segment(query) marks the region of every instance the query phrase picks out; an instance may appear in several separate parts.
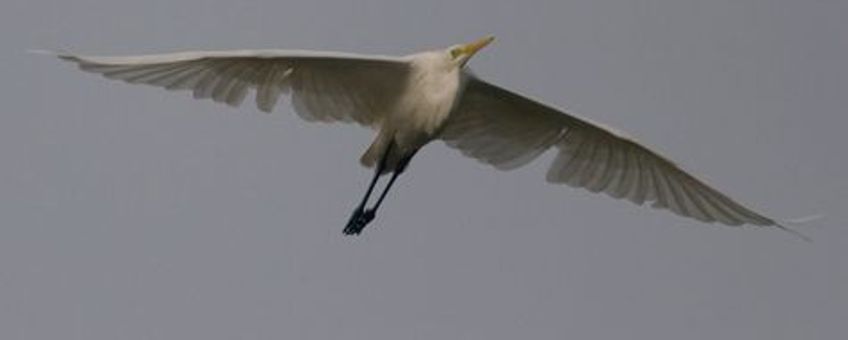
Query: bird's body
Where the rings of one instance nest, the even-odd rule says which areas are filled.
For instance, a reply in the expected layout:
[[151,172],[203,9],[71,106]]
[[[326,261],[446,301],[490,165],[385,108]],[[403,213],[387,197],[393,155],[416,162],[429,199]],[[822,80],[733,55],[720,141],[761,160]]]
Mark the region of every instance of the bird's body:
[[402,95],[396,100],[395,105],[388,110],[383,120],[379,121],[374,128],[378,131],[375,140],[362,157],[360,162],[369,168],[375,165],[393,142],[392,148],[387,154],[384,171],[389,172],[396,170],[404,158],[411,157],[419,149],[434,139],[441,130],[456,106],[457,100],[460,96],[466,75],[463,69],[447,69],[443,72],[432,72],[431,70],[440,68],[443,57],[440,53],[425,52],[404,57],[410,61],[410,69],[406,80],[400,86]]
[[[418,150],[431,141],[439,139],[466,155],[502,170],[512,169],[527,164],[549,149],[557,149],[557,155],[547,174],[547,181],[586,189],[641,204],[651,202],[653,207],[667,209],[679,215],[703,221],[734,225],[774,226],[790,231],[775,221],[746,208],[697,179],[673,163],[632,139],[599,124],[561,111],[489,83],[469,73],[465,65],[473,55],[494,40],[488,37],[472,43],[397,57],[330,52],[285,50],[208,51],[122,57],[86,57],[59,53],[60,58],[77,63],[81,69],[132,83],[144,83],[172,90],[192,90],[195,98],[208,98],[237,107],[253,89],[257,107],[264,112],[272,111],[281,94],[290,92],[292,105],[299,116],[310,121],[353,122],[376,130],[376,137],[360,159],[363,165],[377,169],[362,201],[355,210],[345,230],[346,234],[357,234],[371,221],[389,189]],[[392,173],[391,178],[372,209],[364,209],[377,180],[384,173]]]

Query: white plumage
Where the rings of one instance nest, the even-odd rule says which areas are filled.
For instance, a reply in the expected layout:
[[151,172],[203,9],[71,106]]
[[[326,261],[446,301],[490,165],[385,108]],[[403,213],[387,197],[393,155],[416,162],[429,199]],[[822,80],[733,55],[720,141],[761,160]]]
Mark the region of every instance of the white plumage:
[[[354,122],[377,130],[376,138],[361,159],[363,165],[377,168],[374,180],[344,232],[357,235],[371,219],[391,185],[417,150],[433,140],[440,139],[468,156],[505,171],[525,165],[550,148],[556,148],[557,155],[547,174],[548,181],[599,192],[639,204],[650,202],[652,207],[667,209],[679,215],[703,221],[734,225],[776,226],[802,236],[770,219],[743,206],[684,171],[678,166],[630,138],[594,122],[555,109],[482,80],[469,73],[464,66],[473,55],[493,40],[490,36],[473,43],[399,57],[293,50],[255,50],[192,52],[124,57],[87,57],[59,53],[60,58],[77,63],[81,69],[132,83],[144,83],[172,90],[192,90],[195,98],[208,98],[234,106],[239,105],[253,90],[257,108],[271,113],[281,94],[291,93],[291,102],[299,116],[309,121]],[[373,209],[363,210],[378,176],[393,171],[393,177]]]

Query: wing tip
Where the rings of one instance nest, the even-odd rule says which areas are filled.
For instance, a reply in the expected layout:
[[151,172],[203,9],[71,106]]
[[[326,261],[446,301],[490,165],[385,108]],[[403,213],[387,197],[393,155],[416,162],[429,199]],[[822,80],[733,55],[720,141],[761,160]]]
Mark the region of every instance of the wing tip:
[[80,59],[78,57],[66,51],[59,50],[39,49],[29,49],[25,52],[32,54],[51,56],[56,57],[63,60],[70,61],[75,61]]
[[781,230],[790,234],[795,237],[800,239],[808,243],[812,243],[813,241],[814,240],[810,237],[792,228],[790,228],[784,225],[786,222],[783,224],[774,221],[773,226],[774,226]]
[[774,222],[774,226],[782,230],[791,234],[796,237],[801,239],[807,242],[812,243],[814,239],[794,229],[787,226],[788,225],[795,227],[802,226],[806,224],[820,219],[825,216],[822,214],[814,214],[812,215],[806,216],[799,218],[792,219],[779,222]]
[[784,223],[795,225],[800,225],[808,223],[814,221],[818,220],[824,217],[824,215],[822,214],[815,214],[798,218],[797,218],[784,221]]

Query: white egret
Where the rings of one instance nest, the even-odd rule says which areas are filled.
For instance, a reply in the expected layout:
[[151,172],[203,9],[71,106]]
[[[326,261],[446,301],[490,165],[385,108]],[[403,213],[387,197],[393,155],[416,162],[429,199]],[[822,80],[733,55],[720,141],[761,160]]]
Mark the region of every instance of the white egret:
[[[405,169],[416,152],[431,141],[439,139],[466,155],[504,171],[527,164],[549,149],[556,148],[556,156],[547,173],[547,181],[603,193],[641,205],[650,201],[652,207],[666,209],[684,217],[735,226],[745,224],[777,227],[803,237],[777,222],[743,206],[689,174],[673,163],[633,139],[602,125],[553,108],[485,81],[472,74],[465,66],[472,56],[493,41],[491,36],[471,43],[399,57],[299,50],[255,50],[209,51],[117,57],[81,56],[59,53],[58,58],[77,63],[81,69],[128,82],[149,84],[172,90],[192,90],[195,98],[208,98],[234,106],[240,105],[250,90],[256,90],[255,101],[260,111],[271,112],[281,94],[291,93],[291,101],[297,114],[308,121],[353,122],[376,130],[376,138],[360,159],[363,166],[375,168],[374,175],[361,202],[357,205],[344,230],[344,234],[359,234],[373,218],[395,180]],[[367,210],[366,206],[379,176],[389,173],[391,177],[376,202]]]

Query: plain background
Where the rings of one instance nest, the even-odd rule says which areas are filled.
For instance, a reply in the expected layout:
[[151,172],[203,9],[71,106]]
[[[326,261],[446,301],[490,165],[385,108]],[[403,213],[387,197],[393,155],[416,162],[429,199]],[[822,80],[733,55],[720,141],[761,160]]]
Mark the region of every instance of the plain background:
[[[413,1],[341,1],[5,0],[0,11],[0,161],[0,339],[773,339],[836,339],[848,334],[848,139],[845,134],[848,99],[848,1],[733,0]],[[575,189],[545,184],[543,177],[552,154],[518,171],[498,172],[436,142],[420,152],[375,221],[360,237],[343,237],[341,230],[371,174],[356,163],[372,134],[356,126],[311,124],[298,120],[285,103],[269,116],[249,104],[237,109],[154,88],[107,81],[47,57],[24,53],[29,48],[67,49],[87,54],[137,54],[191,49],[294,48],[398,54],[470,41],[492,33],[499,39],[472,60],[470,66],[486,79],[628,132],[739,200],[775,219],[822,213],[826,217],[798,228],[816,240],[808,244],[776,230],[711,226]]]

